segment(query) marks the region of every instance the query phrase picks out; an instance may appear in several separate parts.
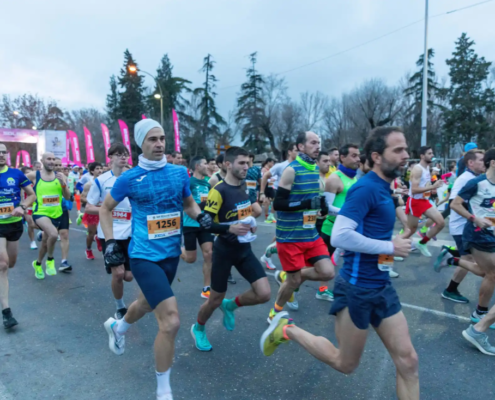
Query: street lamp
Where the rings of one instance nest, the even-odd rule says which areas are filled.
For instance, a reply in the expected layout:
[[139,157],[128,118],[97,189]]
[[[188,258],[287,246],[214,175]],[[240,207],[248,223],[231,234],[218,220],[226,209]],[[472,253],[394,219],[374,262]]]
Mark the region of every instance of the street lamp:
[[427,94],[428,86],[428,47],[427,43],[428,29],[428,0],[425,0],[425,24],[424,47],[424,56],[423,69],[422,102],[421,125],[421,146],[426,146],[427,138],[427,110],[428,92]]
[[[160,99],[160,117],[162,129],[164,127],[163,118],[163,92],[161,87],[156,77],[149,73],[140,69],[139,71],[152,77],[157,85],[160,92],[158,95],[158,93],[153,96],[157,99]],[[129,65],[128,69],[130,73],[137,73],[138,69],[135,65]]]

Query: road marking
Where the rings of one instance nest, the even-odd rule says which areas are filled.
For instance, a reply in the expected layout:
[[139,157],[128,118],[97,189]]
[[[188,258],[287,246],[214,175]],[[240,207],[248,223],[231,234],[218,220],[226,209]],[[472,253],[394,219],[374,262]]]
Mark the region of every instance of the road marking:
[[432,309],[427,308],[409,304],[400,302],[403,307],[415,310],[432,314],[438,316],[446,317],[449,318],[454,319],[465,322],[471,322],[470,318],[465,317]]
[[77,228],[73,228],[71,227],[68,229],[75,231],[86,233],[86,230],[81,229]]

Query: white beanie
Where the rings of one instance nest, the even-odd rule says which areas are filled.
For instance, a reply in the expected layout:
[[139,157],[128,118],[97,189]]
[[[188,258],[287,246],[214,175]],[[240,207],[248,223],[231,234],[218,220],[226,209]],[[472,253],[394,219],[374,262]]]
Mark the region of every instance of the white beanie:
[[134,128],[134,137],[137,145],[142,149],[142,144],[148,132],[154,128],[158,128],[163,130],[160,124],[156,121],[152,119],[147,118],[141,120],[137,122]]

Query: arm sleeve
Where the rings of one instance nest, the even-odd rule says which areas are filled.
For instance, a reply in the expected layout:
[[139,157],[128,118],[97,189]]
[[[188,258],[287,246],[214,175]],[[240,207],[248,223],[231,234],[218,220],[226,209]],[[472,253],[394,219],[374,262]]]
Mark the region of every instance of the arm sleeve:
[[331,244],[336,248],[340,248],[357,253],[374,254],[385,254],[392,255],[394,251],[394,247],[392,241],[384,241],[368,238],[357,232],[358,223],[351,219],[342,215],[339,215],[336,220],[332,231]]
[[123,201],[125,197],[128,197],[128,178],[125,173],[116,180],[110,193],[110,194],[113,198],[115,201],[119,202]]
[[476,195],[478,187],[478,179],[472,179],[471,181],[467,182],[465,186],[461,189],[457,195],[467,201],[471,199],[472,197]]
[[337,216],[341,209],[332,205],[335,199],[336,195],[335,193],[325,192],[324,195],[327,205],[329,210],[328,215]]
[[101,185],[98,178],[94,180],[94,184],[92,185],[91,186],[89,191],[87,195],[87,201],[88,203],[96,206],[97,205],[101,202]]
[[[224,234],[228,232],[230,225],[223,224],[213,223],[210,229],[206,230],[209,232],[215,234]],[[204,213],[208,214],[214,219],[216,215],[210,212],[206,212]]]
[[273,205],[274,209],[278,211],[291,211],[306,210],[310,208],[311,200],[307,199],[302,201],[290,201],[289,198],[290,194],[290,190],[279,187],[277,190],[275,198]]

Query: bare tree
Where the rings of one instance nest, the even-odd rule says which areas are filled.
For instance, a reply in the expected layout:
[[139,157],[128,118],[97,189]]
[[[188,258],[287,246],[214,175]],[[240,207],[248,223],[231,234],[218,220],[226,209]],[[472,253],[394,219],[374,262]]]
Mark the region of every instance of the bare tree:
[[303,120],[303,124],[304,130],[310,131],[311,130],[317,129],[319,125],[323,118],[324,114],[328,101],[328,97],[320,92],[318,91],[314,93],[305,92],[301,94],[300,101],[301,109]]

